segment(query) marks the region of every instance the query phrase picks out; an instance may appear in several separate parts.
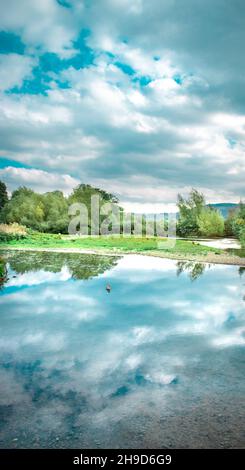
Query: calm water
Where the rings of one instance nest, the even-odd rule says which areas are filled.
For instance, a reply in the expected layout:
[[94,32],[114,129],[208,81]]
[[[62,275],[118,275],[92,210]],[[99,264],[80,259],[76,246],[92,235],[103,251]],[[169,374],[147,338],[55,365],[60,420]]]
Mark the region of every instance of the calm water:
[[[112,448],[206,447],[245,447],[244,423],[245,411],[244,407],[245,285],[244,268],[225,266],[207,267],[142,256],[129,256],[120,258],[49,253],[5,253],[9,278],[2,287],[0,293],[0,447],[37,447]],[[113,288],[108,294],[105,288],[108,281]]]

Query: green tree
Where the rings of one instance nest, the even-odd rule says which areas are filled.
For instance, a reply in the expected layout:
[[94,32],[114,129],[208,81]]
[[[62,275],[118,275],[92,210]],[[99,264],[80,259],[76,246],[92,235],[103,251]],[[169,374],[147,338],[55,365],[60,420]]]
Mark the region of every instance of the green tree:
[[69,221],[68,214],[68,202],[61,191],[55,191],[46,193],[42,196],[42,200],[44,207],[44,219],[41,224],[41,230],[45,232],[58,233],[67,233]]
[[44,205],[42,201],[42,196],[29,189],[25,187],[21,187],[14,191],[10,200],[5,205],[3,209],[3,220],[8,223],[12,223],[16,222],[20,224],[33,229],[40,230],[41,223],[44,219]]
[[233,236],[234,234],[233,225],[236,217],[237,211],[237,209],[231,209],[230,211],[229,209],[228,215],[225,221],[225,235],[228,236]]
[[241,201],[240,201],[238,210],[236,212],[233,220],[232,225],[233,234],[238,238],[239,238],[241,243],[244,248],[245,244],[245,204]]
[[196,190],[197,189],[192,188],[189,196],[187,199],[183,198],[179,193],[178,200],[177,204],[179,209],[179,219],[177,229],[177,233],[181,236],[198,235],[199,230],[198,221],[198,217],[201,213],[205,206],[205,200],[204,195]]
[[67,233],[68,225],[69,221],[68,216],[68,202],[61,191],[55,191],[43,194],[39,194],[25,187],[21,187],[13,192],[11,199],[4,207],[3,212],[4,220],[8,223],[16,222],[29,228],[43,232],[60,233]]
[[89,207],[91,203],[91,196],[95,195],[99,195],[101,199],[104,203],[107,202],[118,203],[118,198],[112,194],[100,189],[87,184],[79,184],[73,191],[71,195],[70,195],[68,199],[69,203],[78,202],[86,204],[88,208]]
[[241,244],[242,248],[245,248],[245,228],[244,228],[240,231],[239,236],[239,237]]
[[[88,185],[84,184],[80,184],[75,188],[71,194],[68,199],[68,205],[76,203],[81,203],[85,205],[88,212],[88,216],[89,234],[91,230],[92,221],[96,222],[97,214],[91,211],[91,200],[92,196],[99,196],[99,212],[103,205],[107,203],[118,204],[118,198],[112,194],[98,188]],[[106,215],[100,215],[100,225],[108,216]]]
[[207,208],[202,209],[201,213],[198,215],[197,220],[199,234],[203,236],[222,236],[224,233],[224,219],[220,213],[220,212],[210,207],[205,207]]
[[[69,205],[75,202],[86,204],[89,214],[89,224],[91,227],[91,197],[95,195],[99,196],[99,209],[106,203],[118,204],[118,200],[115,196],[103,190],[87,185],[82,184],[75,188],[69,198],[65,198],[61,191],[54,191],[43,194],[39,194],[28,188],[24,187],[20,187],[13,192],[10,200],[5,205],[2,211],[2,220],[7,223],[12,223],[16,222],[29,228],[43,232],[60,233],[67,233],[69,222],[68,209]],[[105,220],[108,215],[103,215],[100,220]]]
[[8,201],[7,187],[6,186],[4,182],[0,181],[0,210],[2,210],[5,205]]

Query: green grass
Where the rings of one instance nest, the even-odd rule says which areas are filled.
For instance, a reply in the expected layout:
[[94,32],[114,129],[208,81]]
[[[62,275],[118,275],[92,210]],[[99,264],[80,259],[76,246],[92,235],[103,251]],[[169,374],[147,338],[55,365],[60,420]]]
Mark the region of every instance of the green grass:
[[0,243],[1,248],[13,247],[18,248],[35,248],[40,249],[44,248],[57,249],[69,249],[74,248],[78,249],[103,250],[118,252],[137,252],[154,251],[174,253],[184,254],[203,255],[210,253],[222,254],[225,251],[204,246],[190,241],[182,240],[177,240],[175,246],[172,248],[159,248],[158,243],[163,241],[163,239],[157,238],[141,238],[129,237],[107,236],[81,238],[62,235],[45,234],[37,233],[33,233],[22,239],[5,242]]

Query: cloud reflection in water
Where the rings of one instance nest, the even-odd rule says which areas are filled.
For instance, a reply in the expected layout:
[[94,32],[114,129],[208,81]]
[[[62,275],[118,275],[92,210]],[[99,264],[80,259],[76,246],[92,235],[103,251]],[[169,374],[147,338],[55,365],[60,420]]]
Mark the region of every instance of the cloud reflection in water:
[[[59,254],[55,253],[56,267],[54,271],[42,258],[33,271],[33,258],[23,254],[22,269],[15,259],[15,255],[8,255],[10,278],[1,292],[0,386],[0,447],[56,447],[143,447],[180,446],[193,447],[221,446],[225,439],[229,446],[238,446],[241,438],[239,431],[242,420],[243,381],[242,358],[245,335],[243,291],[243,278],[239,277],[237,268],[226,266],[211,266],[192,282],[190,275],[190,266],[180,274],[178,262],[141,256],[126,256],[120,259],[113,258],[111,266],[108,260],[93,261],[95,256],[61,258],[57,269]],[[109,296],[104,289],[108,280],[113,287]],[[218,415],[224,416],[225,423],[219,423]]]

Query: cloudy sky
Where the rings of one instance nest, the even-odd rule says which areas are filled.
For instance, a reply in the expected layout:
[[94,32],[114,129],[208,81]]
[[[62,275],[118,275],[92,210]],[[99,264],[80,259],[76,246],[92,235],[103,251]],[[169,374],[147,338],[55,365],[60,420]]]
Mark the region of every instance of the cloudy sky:
[[242,0],[61,0],[0,0],[0,178],[6,182],[10,190],[20,185],[26,185],[40,191],[61,189],[67,194],[79,182],[94,184],[117,194],[125,208],[138,211],[162,211],[165,207],[174,208],[177,192],[187,193],[192,186],[199,188],[206,194],[208,202],[236,202],[244,194],[245,98],[244,87],[245,65],[244,55],[245,33],[245,6]]

